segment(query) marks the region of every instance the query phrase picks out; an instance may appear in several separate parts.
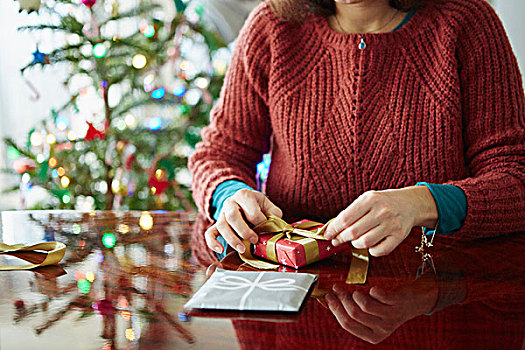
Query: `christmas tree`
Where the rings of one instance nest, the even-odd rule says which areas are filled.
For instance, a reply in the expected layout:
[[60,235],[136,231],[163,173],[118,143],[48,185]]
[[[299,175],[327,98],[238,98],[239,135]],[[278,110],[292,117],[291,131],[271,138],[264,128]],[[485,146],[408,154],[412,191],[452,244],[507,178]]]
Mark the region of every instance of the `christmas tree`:
[[21,14],[35,16],[46,12],[49,22],[18,28],[36,32],[50,30],[65,36],[65,43],[48,52],[42,52],[36,47],[32,61],[20,69],[25,77],[32,69],[60,65],[69,69],[65,85],[71,94],[66,103],[51,110],[28,134],[27,141],[21,144],[7,137],[8,156],[13,162],[11,172],[20,175],[20,184],[7,191],[22,190],[22,199],[33,186],[43,187],[53,199],[40,205],[39,209],[137,209],[192,210],[194,206],[189,189],[190,177],[187,167],[187,158],[200,138],[200,131],[209,121],[209,112],[220,92],[230,51],[220,39],[202,23],[202,4],[190,1],[174,0],[174,11],[168,11],[157,3],[145,0],[128,1],[108,0],[19,0]]

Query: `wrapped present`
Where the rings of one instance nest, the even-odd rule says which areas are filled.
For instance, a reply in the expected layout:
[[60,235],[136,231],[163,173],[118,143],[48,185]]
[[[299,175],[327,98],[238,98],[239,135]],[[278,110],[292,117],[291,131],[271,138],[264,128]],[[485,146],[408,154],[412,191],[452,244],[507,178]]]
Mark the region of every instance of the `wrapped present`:
[[[280,218],[269,213],[268,220],[254,227],[254,231],[259,233],[259,241],[253,246],[253,255],[255,255],[280,264],[292,267],[296,269],[326,258],[343,251],[348,250],[351,246],[347,243],[334,247],[329,240],[324,239],[324,233],[329,223],[324,224],[307,220],[302,220],[290,225]],[[252,256],[251,246],[246,243],[247,247],[245,254],[241,255],[241,259],[254,267],[266,269],[274,269],[280,267],[278,265],[258,260]]]
[[255,271],[230,271],[217,268],[212,275],[189,301],[183,307],[187,309],[196,308],[200,309],[231,310],[272,311],[298,311],[312,285],[317,279],[316,275],[303,273],[291,274],[279,272]]

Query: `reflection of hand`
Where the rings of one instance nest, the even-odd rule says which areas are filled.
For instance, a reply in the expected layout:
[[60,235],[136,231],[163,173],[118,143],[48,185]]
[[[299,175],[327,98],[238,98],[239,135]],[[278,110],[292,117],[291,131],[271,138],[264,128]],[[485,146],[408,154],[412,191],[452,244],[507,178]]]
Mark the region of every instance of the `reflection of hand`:
[[208,247],[218,253],[222,253],[223,249],[222,245],[216,240],[220,234],[228,244],[240,253],[244,253],[245,246],[240,239],[243,239],[255,244],[258,240],[258,236],[248,225],[248,223],[256,225],[268,219],[264,213],[270,213],[282,217],[282,211],[269,200],[265,195],[260,192],[246,189],[241,189],[224,202],[219,218],[216,223],[209,228],[205,233],[205,237]]
[[348,332],[368,342],[375,344],[379,343],[392,334],[396,329],[409,320],[417,316],[430,312],[438,297],[438,289],[435,283],[430,283],[421,284],[416,282],[416,284],[405,286],[393,291],[379,287],[372,287],[368,293],[360,290],[350,291],[336,285],[333,289],[335,293],[326,296],[327,304],[340,325]]
[[381,256],[389,254],[406,238],[414,226],[421,226],[434,227],[438,215],[436,205],[431,193],[426,186],[413,186],[404,188],[380,191],[367,191],[359,197],[336,217],[328,226],[325,235],[336,246],[348,241],[356,248],[361,249],[369,248],[370,255]]

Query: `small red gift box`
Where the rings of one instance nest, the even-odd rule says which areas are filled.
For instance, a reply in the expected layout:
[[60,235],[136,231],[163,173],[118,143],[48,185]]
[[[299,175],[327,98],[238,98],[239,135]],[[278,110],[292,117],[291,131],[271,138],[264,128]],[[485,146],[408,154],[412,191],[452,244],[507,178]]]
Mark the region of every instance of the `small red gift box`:
[[[348,250],[351,246],[347,243],[335,247],[327,240],[317,239],[300,235],[293,232],[284,237],[282,234],[259,232],[259,241],[254,246],[253,254],[257,256],[295,268],[298,268],[322,260],[342,251]],[[309,220],[302,220],[290,225],[293,227],[308,226]],[[315,233],[325,225],[320,224],[312,227],[308,227],[306,230]],[[305,231],[303,229],[298,231]]]

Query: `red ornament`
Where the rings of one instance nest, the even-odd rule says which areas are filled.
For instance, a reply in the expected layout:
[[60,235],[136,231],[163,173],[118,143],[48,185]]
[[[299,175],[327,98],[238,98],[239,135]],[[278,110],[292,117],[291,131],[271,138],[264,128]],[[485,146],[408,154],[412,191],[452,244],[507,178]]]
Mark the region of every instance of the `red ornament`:
[[148,185],[155,187],[156,191],[155,190],[155,195],[159,195],[163,193],[170,185],[170,183],[164,179],[160,179],[160,180],[156,178],[155,174],[152,174],[148,180]]
[[126,170],[130,171],[132,168],[132,164],[134,160],[134,156],[135,155],[131,154],[126,158],[125,165]]
[[36,168],[36,164],[32,159],[26,158],[22,158],[14,161],[13,166],[14,170],[19,174],[26,173],[24,172],[34,171]]
[[105,132],[97,130],[93,125],[92,123],[88,122],[87,121],[88,127],[88,129],[86,135],[84,139],[86,141],[90,141],[96,139],[105,139]]
[[17,300],[14,302],[14,306],[15,306],[17,310],[21,310],[25,309],[25,304],[23,300]]
[[82,0],[82,3],[86,6],[91,9],[95,4],[96,2],[96,0]]

